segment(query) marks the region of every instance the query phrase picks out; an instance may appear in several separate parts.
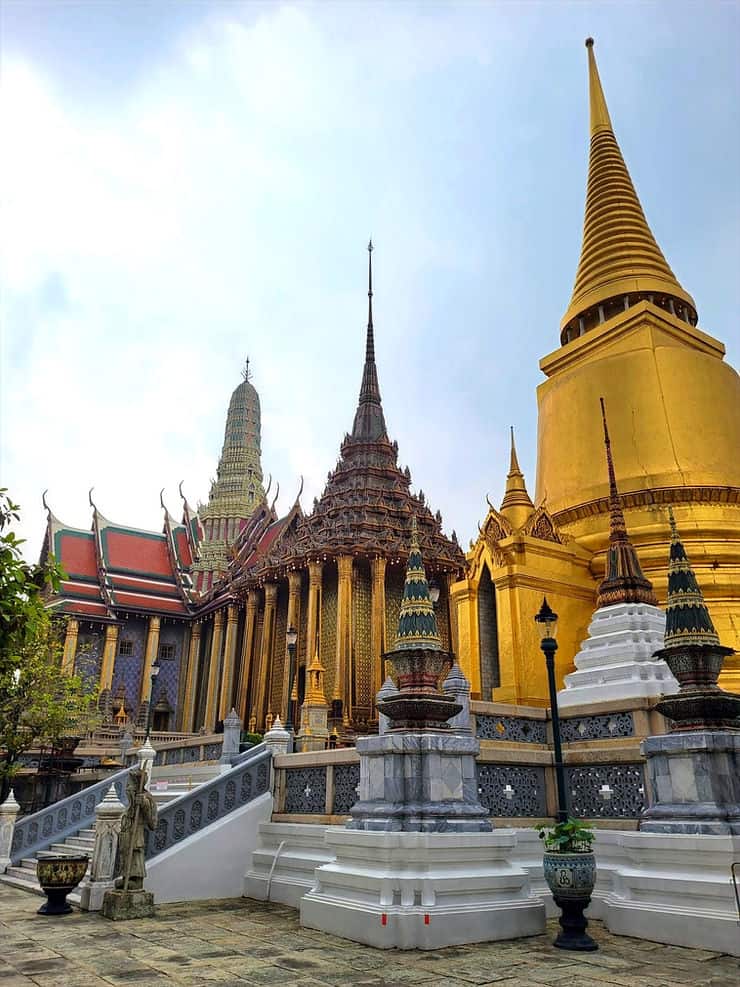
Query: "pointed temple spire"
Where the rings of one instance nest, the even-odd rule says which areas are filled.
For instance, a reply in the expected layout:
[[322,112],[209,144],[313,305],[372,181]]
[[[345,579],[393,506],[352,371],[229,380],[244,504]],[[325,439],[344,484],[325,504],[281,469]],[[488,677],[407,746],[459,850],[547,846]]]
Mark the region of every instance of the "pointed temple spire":
[[683,645],[705,645],[718,646],[719,639],[706,606],[702,593],[678,533],[672,510],[669,506],[668,511],[671,533],[668,580],[668,595],[666,607],[666,626],[664,644],[665,648]]
[[597,602],[597,608],[623,603],[643,603],[657,607],[657,600],[651,585],[642,572],[635,548],[629,540],[620,496],[617,487],[604,401],[600,399],[609,483],[610,538],[606,558],[605,577],[599,587]]
[[395,650],[421,649],[441,650],[442,645],[433,604],[430,597],[428,584],[420,548],[416,516],[412,520],[411,544],[407,565],[405,582],[399,617],[398,631],[395,643]]
[[368,317],[365,361],[358,406],[353,425],[352,438],[356,440],[373,441],[387,437],[386,427],[382,407],[375,360],[373,315],[372,308],[372,256],[373,246],[370,240],[368,247]]
[[534,506],[527,491],[524,477],[519,465],[516,451],[513,425],[510,429],[511,438],[510,467],[507,476],[505,494],[501,504],[501,512],[512,524],[516,528],[522,527],[534,511]]
[[592,37],[586,40],[588,55],[591,136],[587,192],[582,247],[572,298],[561,324],[561,342],[566,343],[594,326],[644,299],[652,301],[692,325],[696,324],[696,308],[693,300],[676,279],[649,227],[613,130],[595,59]]

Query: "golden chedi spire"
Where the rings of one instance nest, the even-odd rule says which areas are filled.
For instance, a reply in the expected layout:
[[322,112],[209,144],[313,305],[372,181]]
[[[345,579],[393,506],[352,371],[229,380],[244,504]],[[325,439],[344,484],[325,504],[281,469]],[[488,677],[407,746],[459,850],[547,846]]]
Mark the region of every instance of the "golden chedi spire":
[[590,147],[587,194],[581,254],[570,304],[561,322],[561,343],[566,343],[614,315],[647,298],[692,325],[697,321],[695,303],[675,277],[649,227],[613,130],[595,59],[592,38],[587,38],[586,43],[588,54],[590,110]]
[[641,603],[657,607],[658,602],[650,582],[643,574],[635,549],[628,536],[621,500],[617,485],[606,415],[604,399],[600,398],[609,485],[610,534],[606,557],[605,576],[599,587],[597,601],[597,608],[623,603]]
[[513,526],[514,530],[521,529],[534,511],[534,505],[527,491],[524,476],[519,466],[514,439],[514,430],[512,425],[511,430],[511,441],[510,468],[507,476],[505,494],[501,506],[501,512]]

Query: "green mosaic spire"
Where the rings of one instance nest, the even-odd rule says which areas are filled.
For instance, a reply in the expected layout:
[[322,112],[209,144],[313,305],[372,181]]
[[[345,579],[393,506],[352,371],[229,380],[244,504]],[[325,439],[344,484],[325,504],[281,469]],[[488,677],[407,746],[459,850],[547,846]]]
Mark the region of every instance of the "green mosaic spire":
[[668,580],[668,595],[666,609],[666,626],[664,642],[665,648],[683,645],[719,645],[719,639],[714,627],[695,576],[678,533],[672,510],[669,506],[668,512],[671,529],[671,538]]
[[405,584],[400,610],[398,631],[395,643],[395,650],[404,650],[422,648],[436,650],[443,649],[438,629],[434,607],[429,594],[429,589],[420,548],[416,518],[414,515],[412,522],[411,544],[407,565]]

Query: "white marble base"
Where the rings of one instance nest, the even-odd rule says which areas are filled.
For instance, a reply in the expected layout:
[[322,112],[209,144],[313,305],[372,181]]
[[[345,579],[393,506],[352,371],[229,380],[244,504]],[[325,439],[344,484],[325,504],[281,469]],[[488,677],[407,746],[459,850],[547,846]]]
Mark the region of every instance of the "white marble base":
[[565,688],[558,693],[558,706],[562,708],[614,700],[627,700],[673,694],[679,691],[678,683],[663,660],[652,659],[653,654],[664,646],[665,614],[659,608],[643,604],[618,604],[595,610],[589,629],[589,636],[583,643],[574,660],[576,671],[565,676]]
[[[740,957],[740,925],[730,871],[731,863],[740,859],[740,836],[689,835],[633,832],[598,834],[617,842],[621,857],[614,865],[610,890],[603,894],[597,916],[602,918],[611,932],[653,941],[717,951]],[[599,858],[599,841],[597,841],[597,867]]]
[[378,948],[433,949],[456,944],[507,939],[540,934],[544,931],[545,913],[543,902],[532,895],[525,870],[510,861],[518,839],[513,829],[479,833],[440,833],[360,831],[331,826],[324,832],[327,849],[336,855],[334,860],[316,868],[314,886],[300,901],[301,924]]
[[106,891],[114,889],[114,880],[91,881],[86,877],[80,884],[77,890],[79,897],[79,906],[81,910],[90,911],[101,911],[103,902]]

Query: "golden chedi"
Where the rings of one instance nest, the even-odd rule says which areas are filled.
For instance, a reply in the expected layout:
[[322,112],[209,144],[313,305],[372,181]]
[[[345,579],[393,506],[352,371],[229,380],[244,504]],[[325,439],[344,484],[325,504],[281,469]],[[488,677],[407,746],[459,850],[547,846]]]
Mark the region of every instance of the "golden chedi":
[[[721,638],[736,649],[740,640],[740,377],[724,360],[724,345],[699,329],[695,301],[677,280],[650,230],[613,131],[594,56],[592,39],[588,39],[591,139],[583,241],[573,295],[561,325],[561,347],[539,362],[547,380],[538,387],[538,453],[535,503],[544,503],[559,531],[593,554],[591,569],[596,580],[602,576],[609,539],[609,498],[602,469],[598,403],[602,396],[609,407],[612,441],[617,452],[618,479],[631,535],[643,569],[663,604],[667,593],[665,510],[671,504],[704,589],[707,604]],[[740,686],[738,658],[727,661],[722,683],[729,689]]]

